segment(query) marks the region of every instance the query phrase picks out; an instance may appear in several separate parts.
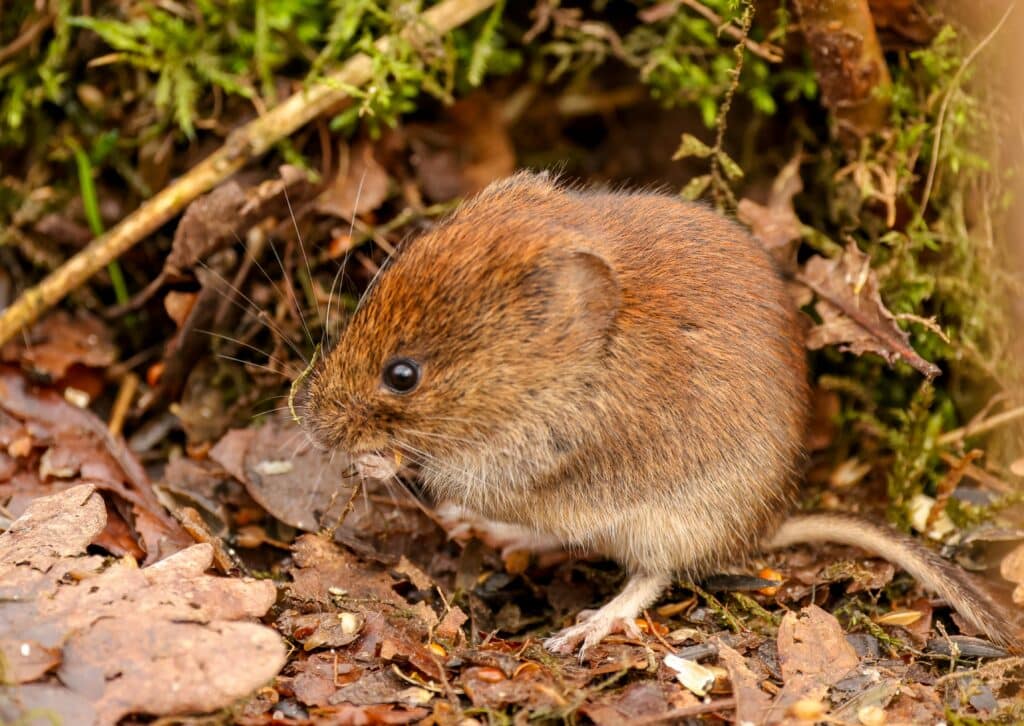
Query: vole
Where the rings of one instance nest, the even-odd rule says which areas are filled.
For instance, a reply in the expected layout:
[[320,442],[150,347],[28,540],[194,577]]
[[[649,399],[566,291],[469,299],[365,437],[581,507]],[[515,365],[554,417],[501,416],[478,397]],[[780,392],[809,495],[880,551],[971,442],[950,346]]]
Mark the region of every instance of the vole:
[[547,175],[522,173],[491,185],[432,230],[410,242],[382,273],[334,346],[309,373],[301,419],[315,441],[351,454],[365,476],[390,477],[402,456],[417,464],[428,492],[492,520],[517,525],[541,540],[604,554],[620,563],[630,574],[622,592],[590,616],[545,641],[551,651],[567,653],[592,647],[617,626],[635,630],[633,619],[679,575],[695,579],[765,548],[823,540],[857,546],[893,561],[947,600],[966,619],[1002,645],[1016,642],[1004,612],[964,573],[903,533],[849,516],[823,514],[786,517],[799,483],[809,407],[806,360],[799,317],[766,250],[740,227],[708,208],[659,193],[587,191],[566,187]]

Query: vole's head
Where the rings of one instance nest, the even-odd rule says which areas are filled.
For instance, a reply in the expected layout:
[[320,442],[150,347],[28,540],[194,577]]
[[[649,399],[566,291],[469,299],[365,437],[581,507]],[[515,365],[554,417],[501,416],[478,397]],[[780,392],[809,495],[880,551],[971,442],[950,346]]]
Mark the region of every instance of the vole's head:
[[542,177],[520,175],[490,187],[435,229],[411,242],[387,267],[332,349],[311,373],[302,416],[304,425],[321,444],[352,454],[365,475],[387,476],[395,471],[396,453],[431,471],[453,460],[472,461],[476,453],[527,439],[526,431],[562,429],[602,369],[601,360],[614,327],[620,292],[613,271],[603,259],[587,251],[587,241],[573,196]]

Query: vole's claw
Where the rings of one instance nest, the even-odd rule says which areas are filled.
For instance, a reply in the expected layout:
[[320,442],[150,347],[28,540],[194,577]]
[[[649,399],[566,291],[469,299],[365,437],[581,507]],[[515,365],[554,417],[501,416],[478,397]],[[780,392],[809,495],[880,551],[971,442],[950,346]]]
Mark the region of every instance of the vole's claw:
[[583,662],[588,651],[597,645],[608,635],[614,632],[621,632],[634,639],[642,639],[642,634],[633,619],[618,616],[614,613],[601,610],[581,611],[575,625],[566,628],[544,641],[545,647],[551,652],[564,655],[570,655],[579,647],[579,661]]

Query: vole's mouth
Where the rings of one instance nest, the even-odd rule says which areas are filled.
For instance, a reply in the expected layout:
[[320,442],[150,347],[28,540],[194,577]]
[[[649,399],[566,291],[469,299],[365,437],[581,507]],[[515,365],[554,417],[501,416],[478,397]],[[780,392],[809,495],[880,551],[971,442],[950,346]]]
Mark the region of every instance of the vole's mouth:
[[396,450],[391,455],[379,452],[367,452],[354,455],[352,462],[355,470],[362,478],[379,479],[389,479],[397,474],[402,462],[402,453]]

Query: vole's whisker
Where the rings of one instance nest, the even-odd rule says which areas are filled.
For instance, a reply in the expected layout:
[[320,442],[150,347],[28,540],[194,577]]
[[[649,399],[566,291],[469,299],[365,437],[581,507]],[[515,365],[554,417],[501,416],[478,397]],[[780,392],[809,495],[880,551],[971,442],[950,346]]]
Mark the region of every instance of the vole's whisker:
[[294,282],[274,244],[272,239],[268,239],[267,242],[281,270],[285,283],[286,292],[291,305],[298,316],[299,321],[306,336],[307,340],[310,344],[315,344],[302,311],[302,306],[295,292]]
[[466,438],[445,434],[425,432],[417,429],[406,428],[402,430],[406,433],[427,438],[430,438],[473,446],[479,443]]
[[360,309],[367,298],[373,289],[378,279],[382,273],[389,264],[391,260],[391,255],[389,255],[381,264],[361,295],[356,306],[356,312]]
[[332,281],[328,296],[328,305],[321,337],[330,345],[330,314],[335,290],[340,278],[342,282],[354,247],[352,236],[354,232],[356,215],[359,205],[367,172],[364,168],[358,185],[352,210],[348,235],[349,239],[349,244],[341,263]]
[[280,359],[256,346],[234,337],[212,331],[201,329],[196,329],[197,332],[209,335],[244,347],[255,352],[266,356],[269,361],[276,363],[286,372],[292,377],[296,376],[299,372],[289,363]]
[[[418,449],[407,443],[403,442],[400,446],[404,449],[407,449],[422,458],[422,463],[430,464],[435,472],[442,475],[446,475],[446,472],[453,469],[450,467],[442,466],[440,461],[435,457],[428,453]],[[485,482],[480,478],[467,470],[455,467],[454,471],[472,481],[480,487],[486,486]]]
[[240,358],[221,353],[214,354],[219,358],[235,362],[243,365],[261,369],[279,376],[287,380],[289,377],[288,372],[279,370],[266,365],[257,363]]
[[[313,284],[313,274],[299,227],[290,200],[286,185],[282,189],[293,225],[299,247],[310,283]],[[320,318],[319,303],[314,301],[317,306],[317,317]],[[307,333],[311,344],[315,342],[307,329]]]
[[251,298],[203,261],[198,261],[199,265],[212,274],[228,288],[245,300],[248,306],[242,304],[232,297],[221,293],[232,304],[247,314],[251,315],[258,321],[262,323],[281,340],[286,343],[303,363],[307,363],[306,358],[299,349],[284,333],[276,324]]
[[334,298],[335,291],[339,282],[339,278],[343,278],[347,257],[346,253],[346,261],[339,266],[332,280],[328,294],[327,311],[326,309],[325,319],[321,334],[321,346],[326,347],[331,345],[330,333],[331,329],[331,309]]
[[289,408],[287,406],[283,406],[270,409],[259,411],[250,416],[250,420],[252,420],[260,417],[282,412],[288,412]]

